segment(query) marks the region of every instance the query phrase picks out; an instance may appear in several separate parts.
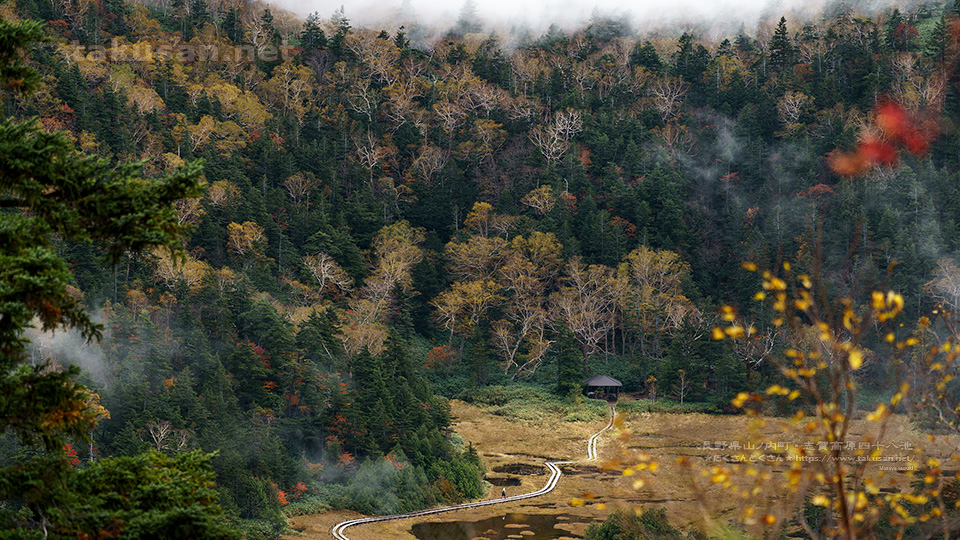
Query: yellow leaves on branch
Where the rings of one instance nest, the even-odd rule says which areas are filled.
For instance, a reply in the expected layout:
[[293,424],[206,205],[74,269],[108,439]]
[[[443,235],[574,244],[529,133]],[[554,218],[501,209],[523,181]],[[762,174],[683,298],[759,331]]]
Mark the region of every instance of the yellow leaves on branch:
[[459,331],[466,332],[473,328],[491,306],[503,299],[498,293],[499,287],[495,281],[487,279],[464,282],[455,282],[448,290],[443,292],[434,300],[433,305],[437,310],[438,320],[443,327],[452,332]]
[[304,265],[317,282],[322,294],[327,286],[334,286],[342,290],[350,290],[352,283],[352,279],[332,257],[325,253],[321,252],[316,255],[301,258]]
[[566,284],[550,296],[554,319],[562,320],[583,346],[586,354],[594,354],[600,350],[599,346],[602,341],[615,326],[618,299],[621,295],[621,283],[614,274],[613,269],[602,265],[584,265],[579,257],[573,257],[568,261]]
[[554,194],[550,185],[544,185],[530,192],[521,199],[522,204],[533,209],[539,216],[545,215],[551,211],[557,202],[557,198]]
[[509,244],[504,238],[498,236],[486,237],[478,235],[472,237],[466,242],[453,241],[446,245],[447,270],[460,280],[479,280],[492,278],[496,272],[502,265],[506,257]]
[[[394,294],[396,287],[407,291],[412,285],[412,269],[422,259],[423,251],[420,245],[424,240],[424,229],[412,227],[407,221],[400,221],[381,229],[373,241],[374,265],[368,278],[349,300],[350,310],[346,315],[346,323],[341,330],[345,337],[345,347],[350,355],[367,346],[372,353],[377,354],[381,351],[387,334],[382,318],[395,301]],[[336,283],[342,288],[349,285],[349,279],[345,272],[330,259],[321,253],[312,258],[305,258],[304,262],[317,279],[324,279],[323,284]]]
[[874,412],[869,413],[866,417],[867,420],[873,422],[877,422],[888,417],[892,412],[887,408],[885,404],[880,403]]
[[81,388],[73,396],[58,407],[44,416],[39,428],[45,432],[65,431],[78,425],[83,425],[91,430],[100,419],[109,419],[110,415],[108,410],[100,405],[100,399],[98,393],[88,394]]
[[871,295],[871,307],[874,311],[878,320],[882,323],[894,318],[902,312],[904,307],[904,301],[901,295],[892,291],[888,291],[885,296],[881,291],[874,291]]
[[682,294],[682,284],[690,272],[689,264],[682,259],[678,253],[666,250],[655,250],[642,245],[625,256],[625,263],[620,268],[620,278],[627,282],[621,287],[622,295],[621,302],[624,313],[636,316],[640,325],[644,330],[656,333],[679,327],[687,316],[699,317],[699,310]]
[[175,287],[177,283],[182,281],[194,292],[199,289],[204,279],[212,270],[209,264],[195,259],[188,254],[184,254],[181,258],[171,256],[169,250],[163,249],[157,249],[154,253],[157,258],[156,268],[154,274],[155,278],[171,289]]
[[308,113],[314,109],[315,78],[313,72],[306,66],[296,66],[290,61],[285,61],[275,69],[272,77],[257,88],[260,96],[278,112],[284,115],[291,114],[301,126]]
[[763,281],[762,286],[764,290],[781,291],[785,291],[787,288],[786,282],[781,278],[770,275],[769,272],[765,272]]
[[463,223],[466,228],[477,232],[480,236],[485,238],[489,236],[491,219],[495,215],[491,204],[484,202],[476,202],[471,210],[467,215]]
[[382,228],[373,241],[372,247],[377,258],[376,266],[366,285],[370,285],[370,280],[388,280],[391,285],[398,285],[406,291],[412,286],[411,270],[423,258],[423,251],[420,246],[425,238],[425,231],[421,228],[412,227],[408,222],[404,220]]
[[849,352],[848,357],[849,365],[852,370],[858,370],[862,366],[863,362],[863,353],[858,349],[854,349]]
[[239,256],[243,257],[255,250],[265,238],[264,228],[253,222],[248,221],[241,224],[233,222],[227,225],[228,237],[228,248]]
[[99,393],[90,393],[86,398],[85,402],[86,406],[86,415],[95,422],[104,419],[111,419],[110,411],[101,405]]
[[[922,480],[901,491],[892,478],[888,485],[883,472],[876,474],[869,464],[907,457],[882,455],[891,446],[883,441],[887,423],[911,390],[910,384],[902,383],[890,399],[865,412],[864,420],[875,427],[865,428],[853,423],[858,416],[855,402],[859,373],[877,355],[865,347],[867,333],[878,329],[878,337],[889,345],[893,358],[903,359],[907,349],[920,346],[935,324],[925,317],[919,321],[917,334],[900,339],[890,323],[904,311],[904,297],[893,291],[874,291],[862,305],[851,299],[840,299],[835,307],[816,297],[813,281],[806,275],[791,276],[789,266],[785,265],[782,277],[759,271],[754,263],[744,264],[744,268],[759,273],[763,288],[752,299],[771,303],[789,347],[774,361],[794,388],[779,384],[769,385],[764,394],[793,400],[803,395],[813,407],[802,409],[790,420],[780,422],[781,428],[772,437],[759,424],[750,426],[755,452],[742,454],[750,459],[770,450],[778,457],[783,454],[778,438],[803,432],[805,442],[785,449],[784,460],[790,464],[777,486],[837,515],[837,535],[853,537],[875,529],[877,520],[889,521],[896,530],[912,523],[929,521],[943,514],[942,508],[922,508],[938,498],[943,487],[939,460],[933,458],[922,465],[922,460],[912,457],[920,467]],[[931,380],[922,382],[923,369],[918,370],[917,396],[930,404],[943,395],[950,380],[955,345],[948,341],[916,352]],[[746,504],[740,520],[748,526],[775,527],[784,523],[785,513],[764,513],[761,509],[771,498],[764,487],[755,486],[752,494],[760,503],[747,504],[751,489],[733,485]],[[717,313],[723,322],[711,331],[717,341],[750,333],[734,306],[726,306]],[[696,483],[727,485],[731,473],[724,467],[692,467]],[[731,402],[737,408],[764,400],[764,396],[741,392]],[[854,441],[851,430],[873,431]],[[914,456],[924,456],[929,448],[914,448]],[[941,408],[951,414],[954,405]]]
[[[362,321],[348,313],[347,319],[340,329],[344,337],[343,342],[345,350],[351,356],[361,352],[365,347],[372,355],[379,355],[385,348],[385,343],[388,336],[387,328],[383,324],[376,322]],[[353,314],[362,315],[359,311],[352,310]]]
[[204,81],[205,91],[208,97],[218,102],[224,118],[235,121],[249,131],[262,128],[272,117],[258,98],[255,93],[242,90],[236,86],[225,81],[219,76],[211,73]]
[[208,189],[207,196],[210,203],[215,206],[220,207],[226,206],[230,204],[240,196],[240,192],[236,185],[226,180],[222,180],[212,183]]
[[82,408],[77,407],[66,409],[60,408],[46,415],[44,420],[40,426],[43,431],[58,431],[63,430],[72,425],[79,423],[85,419]]
[[283,183],[285,190],[295,206],[299,208],[309,205],[309,198],[314,189],[318,187],[320,183],[316,177],[309,173],[297,172],[286,179]]
[[219,151],[221,155],[228,156],[235,150],[245,148],[247,141],[247,135],[237,123],[230,121],[221,122],[214,119],[209,115],[204,115],[195,125],[187,125],[185,129],[193,152],[198,152],[212,143],[214,148]]

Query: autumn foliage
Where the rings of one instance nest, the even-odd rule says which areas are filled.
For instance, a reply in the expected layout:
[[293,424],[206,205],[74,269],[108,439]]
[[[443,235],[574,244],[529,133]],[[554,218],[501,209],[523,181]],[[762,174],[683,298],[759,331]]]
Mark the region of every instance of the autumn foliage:
[[876,166],[893,166],[899,161],[901,148],[917,157],[925,154],[939,133],[936,123],[917,114],[911,114],[901,105],[892,101],[886,101],[877,107],[873,115],[872,129],[865,130],[853,152],[836,151],[830,154],[828,163],[832,171],[841,176],[859,176]]

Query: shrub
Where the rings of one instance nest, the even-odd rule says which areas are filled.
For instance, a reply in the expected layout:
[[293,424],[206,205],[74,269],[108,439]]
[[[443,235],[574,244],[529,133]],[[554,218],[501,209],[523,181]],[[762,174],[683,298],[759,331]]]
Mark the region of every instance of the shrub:
[[584,540],[682,540],[689,537],[671,525],[663,508],[656,508],[645,510],[641,508],[637,513],[620,510],[613,513],[599,525],[590,523],[585,533]]
[[618,405],[618,412],[684,414],[691,413],[718,414],[722,412],[718,407],[716,403],[702,402],[690,402],[682,404],[674,400],[662,398],[654,401],[647,400],[643,400],[631,402],[625,402]]
[[283,507],[282,512],[287,517],[292,517],[306,515],[323,513],[332,508],[328,500],[315,496],[306,496]]

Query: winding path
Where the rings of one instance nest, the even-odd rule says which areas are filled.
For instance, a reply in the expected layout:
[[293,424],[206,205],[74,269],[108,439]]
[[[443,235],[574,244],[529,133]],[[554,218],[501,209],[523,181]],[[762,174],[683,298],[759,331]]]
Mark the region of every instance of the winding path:
[[550,470],[551,474],[544,487],[534,492],[502,498],[484,500],[452,506],[436,508],[401,514],[363,518],[342,522],[334,526],[331,531],[333,537],[339,540],[350,540],[344,532],[347,528],[368,523],[380,522],[443,513],[461,509],[473,508],[527,499],[540,496],[550,492],[556,487],[562,475],[560,466],[581,463],[592,462],[598,460],[597,449],[598,439],[602,434],[613,426],[616,413],[615,408],[611,407],[609,421],[607,425],[588,439],[587,458],[582,460],[570,461],[545,462],[545,466]]

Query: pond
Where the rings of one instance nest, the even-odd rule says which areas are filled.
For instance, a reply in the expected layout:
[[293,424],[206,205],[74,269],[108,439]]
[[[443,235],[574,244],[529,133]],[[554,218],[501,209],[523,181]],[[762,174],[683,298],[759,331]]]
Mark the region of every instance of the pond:
[[545,515],[514,513],[504,515],[473,522],[466,521],[421,523],[415,524],[410,531],[420,540],[472,540],[476,539],[497,540],[552,540],[562,538],[583,538],[565,529],[565,525],[572,523],[590,523],[594,519],[587,517],[574,516],[569,514],[555,515]]
[[516,478],[504,477],[485,477],[484,479],[491,484],[498,487],[504,487],[519,486],[521,483],[520,479]]
[[494,467],[492,472],[520,475],[533,475],[537,476],[546,474],[546,469],[541,466],[524,463],[512,463]]

